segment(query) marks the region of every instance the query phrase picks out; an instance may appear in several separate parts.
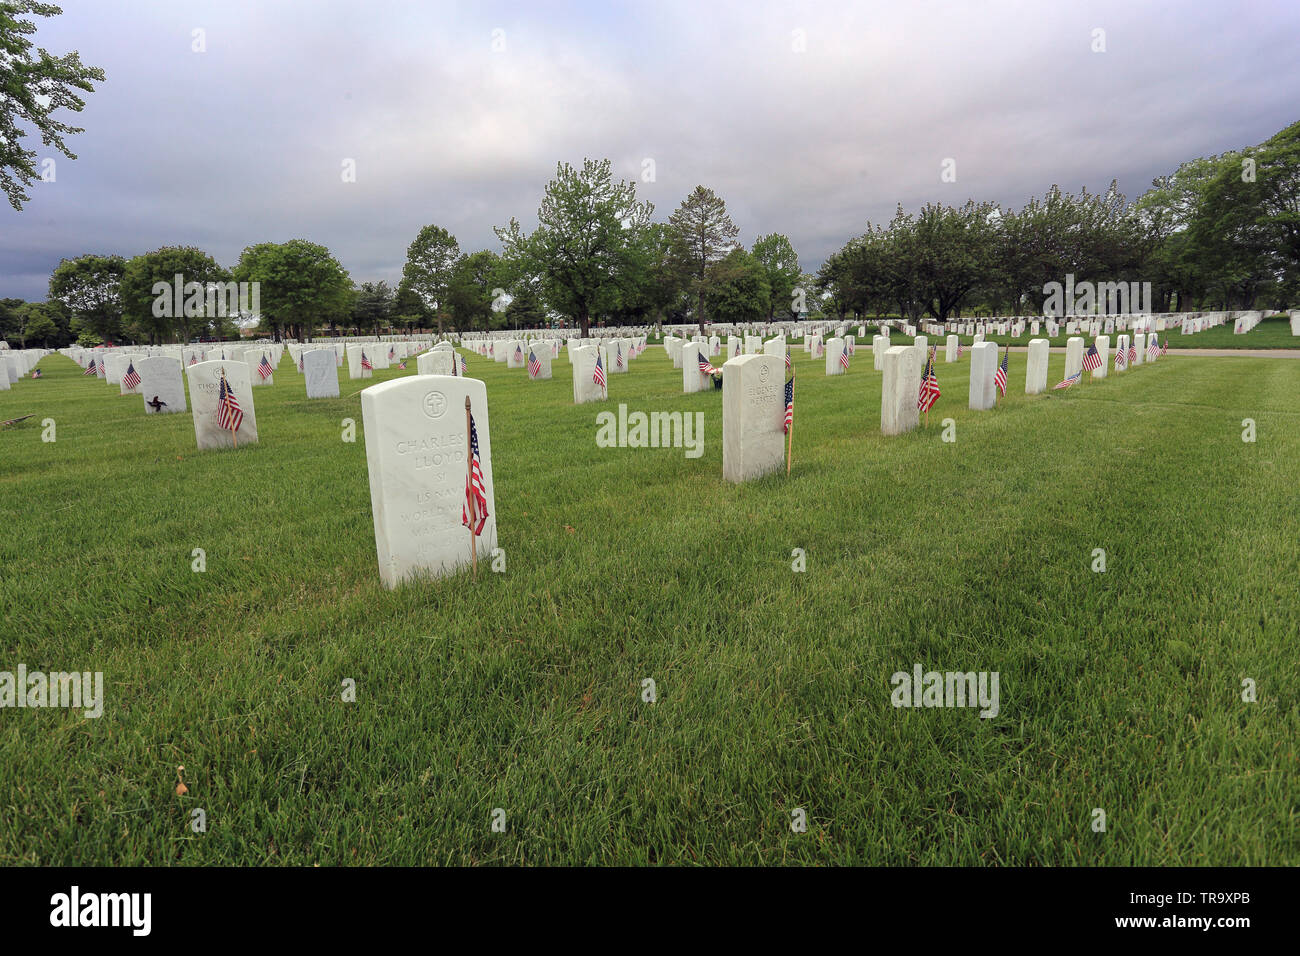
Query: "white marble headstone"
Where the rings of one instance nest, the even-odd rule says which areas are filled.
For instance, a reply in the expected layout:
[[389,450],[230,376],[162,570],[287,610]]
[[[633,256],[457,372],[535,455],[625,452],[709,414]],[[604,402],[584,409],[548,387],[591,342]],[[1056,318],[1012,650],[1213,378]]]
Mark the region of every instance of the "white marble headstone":
[[336,351],[332,349],[310,349],[301,353],[301,357],[306,395],[308,399],[337,398],[340,394]]
[[179,413],[187,411],[186,395],[181,360],[165,356],[150,356],[135,362],[135,368],[141,379],[138,393],[144,396],[144,409],[147,414],[158,414]]
[[[490,559],[497,542],[497,522],[492,471],[490,426],[485,384],[479,380],[453,376],[419,375],[386,382],[361,391],[361,400],[375,537],[380,574],[386,587],[393,588],[409,577],[423,575],[441,576],[471,564],[475,551],[480,562]],[[481,534],[475,537],[462,522],[469,458],[465,398],[469,397],[479,448],[488,515]]]
[[[186,367],[198,449],[226,448],[258,442],[258,437],[253,395],[247,364],[240,360],[228,361],[214,360]],[[218,411],[220,384],[223,371],[242,413],[242,421],[235,432],[220,427]]]

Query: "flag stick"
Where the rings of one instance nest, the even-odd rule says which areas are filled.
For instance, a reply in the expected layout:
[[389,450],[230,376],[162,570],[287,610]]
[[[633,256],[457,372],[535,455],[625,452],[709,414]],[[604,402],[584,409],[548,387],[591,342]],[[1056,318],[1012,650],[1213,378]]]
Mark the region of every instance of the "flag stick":
[[477,574],[477,552],[474,527],[477,519],[476,510],[476,498],[473,493],[472,482],[472,471],[473,457],[471,439],[471,400],[467,394],[465,401],[466,416],[467,456],[467,491],[469,523],[473,576],[476,581]]
[[[787,476],[789,476],[792,462],[792,447],[794,424],[794,419],[792,414],[790,422],[790,427],[788,437],[787,462]],[[796,378],[795,368],[792,361],[791,368],[791,401],[793,402],[794,383]]]

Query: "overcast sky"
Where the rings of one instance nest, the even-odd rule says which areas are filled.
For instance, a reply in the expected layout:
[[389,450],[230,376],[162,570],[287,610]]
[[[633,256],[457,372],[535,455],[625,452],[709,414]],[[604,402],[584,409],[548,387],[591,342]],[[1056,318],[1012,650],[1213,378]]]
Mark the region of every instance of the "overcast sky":
[[[171,244],[199,245],[229,267],[250,243],[305,238],[326,245],[358,281],[399,279],[407,245],[428,222],[450,228],[466,251],[499,247],[491,228],[517,216],[529,229],[556,162],[608,157],[664,220],[697,183],[724,197],[746,245],[769,231],[789,235],[807,272],[871,222],[930,201],[992,200],[1014,208],[1050,187],[1103,189],[1113,177],[1131,199],[1186,159],[1260,142],[1300,118],[1300,2],[1139,2],[769,3],[653,0],[620,8],[614,3],[486,3],[193,0],[60,0],[64,15],[40,22],[36,42],[57,54],[73,49],[108,75],[73,122],[86,130],[69,141],[78,160],[57,159],[57,181],[33,184],[25,212],[0,209],[0,296],[44,299],[50,272],[61,258],[92,252],[133,255]],[[956,183],[940,181],[947,158],[955,159]],[[344,160],[355,160],[356,182],[342,182]],[[1105,52],[1093,52],[1096,29],[1104,30]],[[206,52],[192,51],[200,29]],[[642,181],[650,159],[655,181]]]

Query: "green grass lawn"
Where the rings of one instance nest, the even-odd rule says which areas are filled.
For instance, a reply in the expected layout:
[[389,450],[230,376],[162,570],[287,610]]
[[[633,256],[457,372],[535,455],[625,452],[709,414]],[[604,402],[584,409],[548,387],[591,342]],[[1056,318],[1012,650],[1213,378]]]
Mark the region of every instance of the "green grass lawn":
[[[572,406],[570,365],[561,358],[549,383],[472,355],[469,372],[488,383],[497,516],[507,570],[384,591],[378,578],[358,389],[344,377],[342,399],[309,401],[288,359],[255,395],[261,444],[199,454],[190,415],[154,416],[57,354],[41,361],[47,377],[0,393],[0,419],[37,415],[0,435],[0,670],[102,670],[107,694],[101,719],[54,709],[0,709],[0,864],[185,864],[1300,864],[1300,401],[1300,361],[1175,356],[1071,391],[1025,398],[1023,358],[1011,357],[1012,396],[991,413],[966,410],[968,362],[938,367],[942,396],[928,428],[887,440],[880,435],[880,376],[865,349],[840,379],[798,350],[794,471],[736,487],[721,481],[721,392],[685,395],[664,351],[654,346],[609,384],[609,405]],[[622,402],[632,410],[705,412],[704,457],[688,460],[680,449],[597,449],[595,415]],[[942,671],[998,671],[1001,713],[891,707],[891,674],[919,665]],[[191,832],[192,809],[206,811],[208,832]],[[341,441],[343,418],[357,420],[356,443]],[[940,419],[955,419],[956,442],[942,442]],[[791,832],[794,809],[807,811],[808,832]],[[506,810],[506,833],[491,832],[493,808]],[[1258,702],[1241,701],[1243,679],[1257,682]],[[192,549],[206,550],[207,572],[192,572]],[[41,442],[44,418],[56,420],[57,442]],[[1063,377],[1063,355],[1052,356],[1049,385]],[[1244,418],[1256,421],[1258,441],[1242,442]],[[343,680],[356,680],[356,702],[340,699]],[[806,571],[792,572],[793,549],[806,550]],[[1106,811],[1106,832],[1092,831],[1094,807]],[[644,679],[655,680],[657,702],[642,702]],[[180,764],[189,793],[174,793]]]

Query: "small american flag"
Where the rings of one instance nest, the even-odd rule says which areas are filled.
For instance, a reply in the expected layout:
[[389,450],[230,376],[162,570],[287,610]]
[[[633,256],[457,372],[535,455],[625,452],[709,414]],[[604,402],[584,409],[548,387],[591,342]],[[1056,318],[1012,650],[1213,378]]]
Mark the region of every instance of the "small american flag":
[[217,413],[219,428],[233,432],[237,431],[242,423],[243,413],[227,381],[223,367],[219,387],[219,397]]
[[1114,364],[1116,371],[1122,370],[1125,367],[1127,359],[1127,351],[1123,348],[1118,348],[1115,353]]
[[1137,358],[1137,351],[1134,343],[1130,342],[1127,359],[1128,363],[1131,364],[1135,362]]
[[361,352],[361,368],[364,370],[369,370],[373,371],[373,365],[366,355],[364,351]]
[[96,375],[97,373],[97,361],[92,358],[92,359],[83,372],[83,376]]
[[517,344],[515,358],[518,361],[523,361],[523,356],[522,349],[521,345]]
[[405,360],[400,360],[397,367],[401,370],[405,370],[407,368]]
[[128,363],[128,369],[121,379],[121,383],[127,390],[132,390],[139,386],[141,380],[132,363]]
[[197,356],[193,355],[192,354],[189,365],[190,364],[191,365],[197,364]]
[[31,374],[31,378],[35,379],[43,377],[43,372],[39,369],[34,369]]
[[964,352],[964,347],[959,341],[957,349],[957,358],[960,360]]
[[299,361],[298,366],[299,364],[299,372],[305,372],[304,365],[303,354],[305,353],[300,353]]
[[606,386],[606,378],[602,363],[600,354],[598,349],[597,359],[593,375],[593,381],[603,388]]
[[937,371],[935,359],[936,345],[928,357],[918,397],[918,409],[922,412],[928,412],[934,405],[941,394],[940,388],[937,379]]
[[701,374],[712,375],[717,371],[706,358],[702,352],[698,353],[698,367]]
[[1001,395],[1005,397],[1007,385],[1008,371],[1009,345],[1004,352],[1004,356],[1002,361],[995,372],[994,382]]
[[456,353],[459,360],[459,373],[463,378],[467,373],[467,362],[463,355]]
[[789,433],[792,427],[794,412],[794,371],[790,354],[786,352],[785,363],[787,374],[785,385],[785,405],[784,432]]
[[471,458],[470,471],[466,481],[465,502],[463,506],[462,520],[463,526],[470,528],[475,536],[481,535],[488,515],[485,485],[481,468],[480,451],[476,427],[472,415],[470,415],[470,444]]
[[395,355],[395,351],[394,347],[390,346],[389,352],[388,354],[388,358],[390,362],[394,360],[396,356]]
[[847,347],[840,351],[838,360],[841,367],[847,371],[850,366],[848,349],[847,351]]
[[1159,355],[1162,356],[1166,354],[1168,349],[1168,336],[1166,336],[1165,342],[1160,346],[1159,351]]
[[623,354],[621,348],[621,342],[616,347],[616,368],[622,369],[624,366]]
[[1084,355],[1082,365],[1083,370],[1093,371],[1101,367],[1101,358],[1095,344],[1089,347],[1088,352]]
[[1080,370],[1065,379],[1054,387],[1055,390],[1068,388],[1076,384],[1081,380],[1082,374],[1082,370]]
[[266,355],[264,353],[257,367],[258,372],[263,381],[264,381],[273,374],[273,370]]
[[527,366],[530,379],[536,379],[540,373],[541,369],[540,361],[537,357],[534,349],[530,348]]

